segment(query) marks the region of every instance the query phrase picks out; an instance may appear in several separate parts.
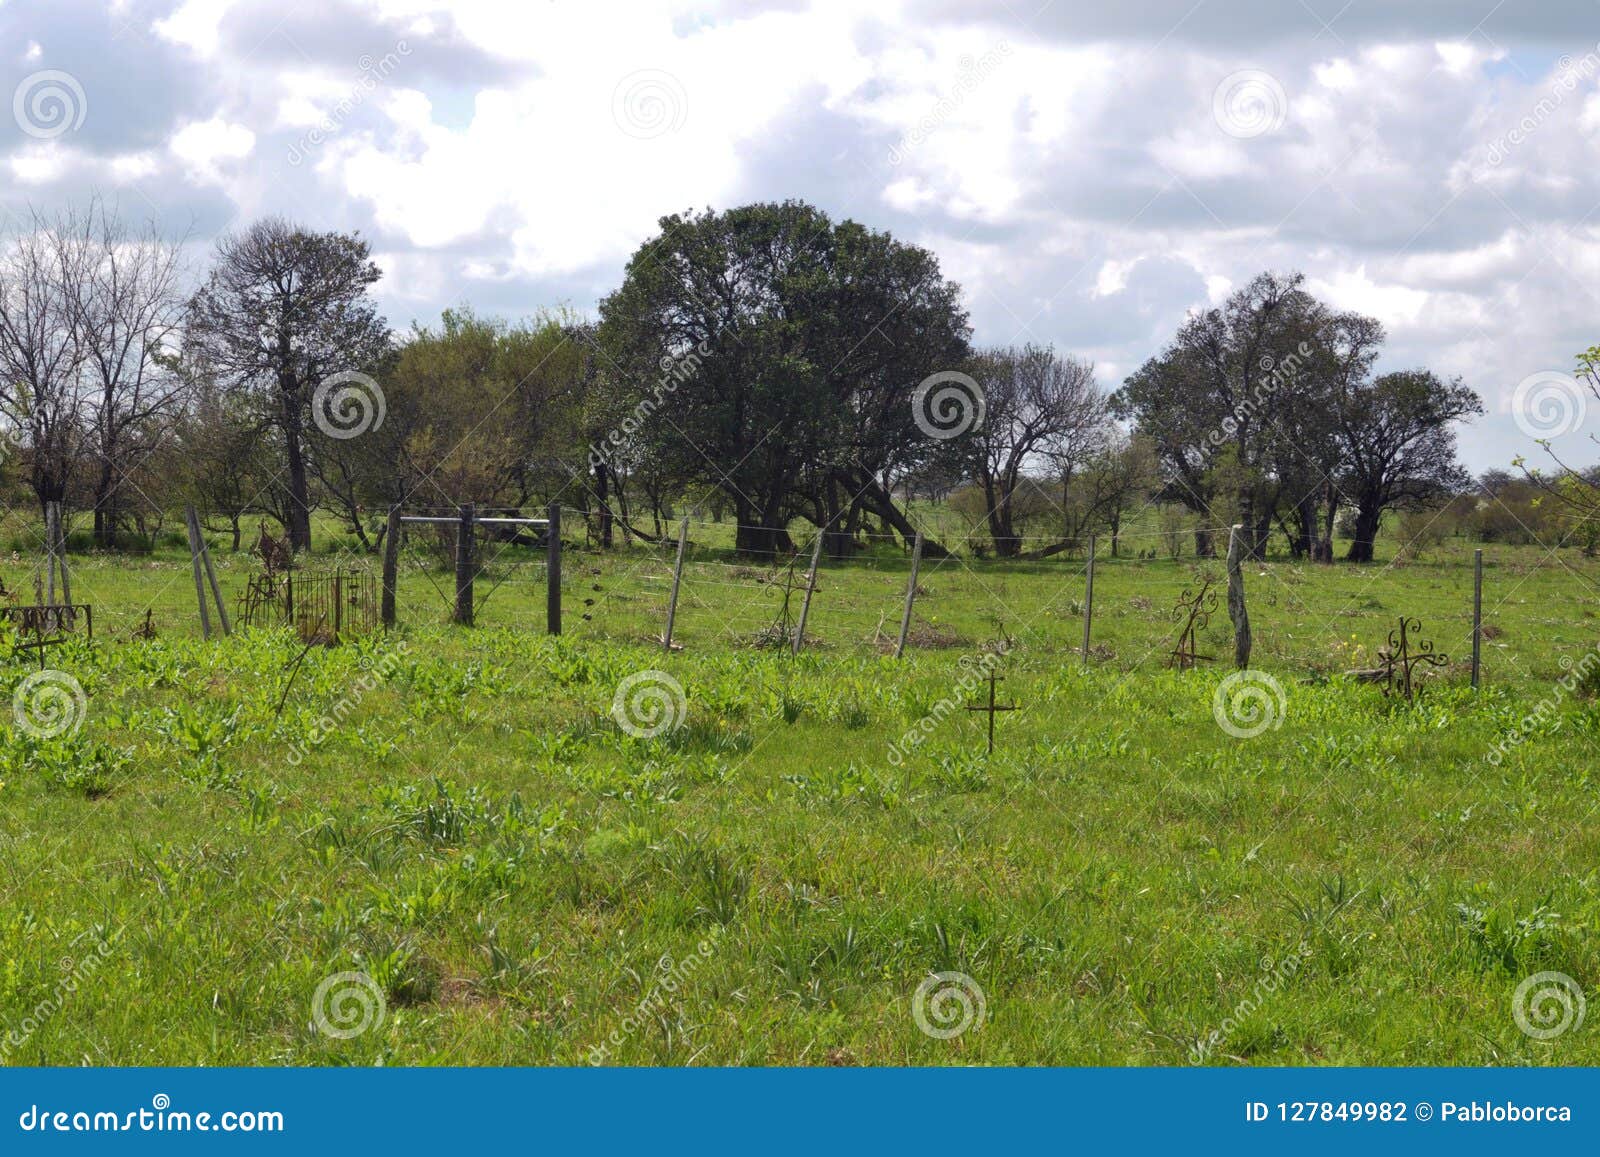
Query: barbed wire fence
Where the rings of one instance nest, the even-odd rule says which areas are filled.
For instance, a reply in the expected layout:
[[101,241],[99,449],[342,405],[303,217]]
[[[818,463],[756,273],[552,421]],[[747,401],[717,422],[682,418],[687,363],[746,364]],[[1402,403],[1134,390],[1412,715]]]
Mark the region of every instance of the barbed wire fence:
[[[409,508],[385,532],[380,556],[354,550],[303,556],[299,566],[347,571],[356,590],[367,574],[393,569],[392,592],[385,590],[385,621],[402,625],[458,622],[692,651],[745,648],[883,656],[975,648],[1003,635],[1042,655],[1130,669],[1169,663],[1182,631],[1184,592],[1226,579],[1223,559],[1171,557],[1172,529],[1122,531],[1115,557],[1102,536],[1045,558],[1029,557],[1061,536],[1018,536],[1021,558],[975,558],[942,526],[947,552],[926,553],[899,534],[855,533],[849,555],[830,558],[819,529],[781,528],[795,537],[789,549],[734,550],[739,524],[689,515],[652,538],[620,529],[616,546],[599,549],[590,524],[596,511],[557,506],[540,519],[472,511],[468,555],[461,555],[463,507]],[[1593,561],[1532,548],[1447,542],[1377,566],[1352,566],[1279,558],[1246,561],[1243,570],[1255,642],[1253,665],[1318,674],[1366,667],[1400,617],[1416,618],[1451,660],[1445,675],[1469,680],[1476,650],[1487,679],[1559,676],[1561,660],[1595,649],[1600,627],[1600,586]],[[200,635],[190,562],[93,555],[73,560],[74,598],[95,605],[98,635],[114,642],[163,633]],[[235,552],[199,518],[221,595],[231,610],[241,604],[259,561],[253,553]],[[1231,627],[1219,613],[1193,639],[1199,664],[1231,666]],[[38,560],[12,556],[13,569],[35,567]]]

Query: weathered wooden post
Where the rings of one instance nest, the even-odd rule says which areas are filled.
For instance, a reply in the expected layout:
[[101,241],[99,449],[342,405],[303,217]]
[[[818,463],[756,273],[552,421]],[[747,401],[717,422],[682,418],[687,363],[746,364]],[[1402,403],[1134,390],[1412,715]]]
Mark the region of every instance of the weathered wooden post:
[[686,515],[681,523],[663,639],[664,650],[671,651],[676,608],[677,607],[688,532],[689,520]]
[[923,535],[918,531],[914,539],[910,571],[901,625],[894,656],[897,660],[902,656],[907,640],[912,617],[915,595],[917,590],[919,570],[923,546]]
[[1230,619],[1234,627],[1235,639],[1235,664],[1241,670],[1248,668],[1252,645],[1251,632],[1245,600],[1242,569],[1245,547],[1242,523],[1231,526],[1227,559],[1228,587],[1227,601]]
[[472,626],[474,620],[473,591],[473,557],[475,510],[472,502],[459,506],[455,561],[456,581],[456,602],[453,621],[459,625]]
[[1476,690],[1480,685],[1482,622],[1482,604],[1483,550],[1479,548],[1474,551],[1474,576],[1471,681],[1472,688]]
[[811,600],[815,587],[825,527],[819,529],[815,542],[806,588],[792,646],[792,655],[798,655],[802,648]]
[[561,537],[560,524],[561,508],[559,502],[551,502],[548,509],[547,550],[547,633],[554,636],[561,635]]
[[394,628],[396,621],[396,602],[399,538],[401,530],[401,507],[393,504],[388,511],[382,574],[381,617],[382,625],[386,628]]
[[336,566],[332,581],[333,612],[334,618],[334,640],[338,639],[342,631],[342,617],[343,595],[342,568]]
[[1083,613],[1083,628],[1081,648],[1081,663],[1087,667],[1089,661],[1092,620],[1092,609],[1097,540],[1097,536],[1091,535],[1089,545],[1086,569],[1086,589]]
[[[196,514],[196,533],[200,543],[200,554],[210,590],[216,606],[219,621],[224,637],[231,636],[231,622],[210,557],[208,544],[204,540],[202,529]],[[65,580],[65,570],[62,576]]]
[[191,553],[192,575],[196,593],[203,638],[209,640],[211,632],[211,626],[204,585],[200,555],[200,541],[195,510],[192,505],[187,507],[185,513],[186,529]]

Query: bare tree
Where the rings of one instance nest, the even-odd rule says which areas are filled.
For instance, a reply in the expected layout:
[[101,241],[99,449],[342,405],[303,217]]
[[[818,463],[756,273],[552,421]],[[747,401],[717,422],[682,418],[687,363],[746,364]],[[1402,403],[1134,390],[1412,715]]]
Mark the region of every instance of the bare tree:
[[82,418],[87,446],[97,460],[92,484],[95,542],[102,546],[114,546],[122,492],[136,464],[150,453],[183,390],[183,379],[170,365],[174,337],[182,315],[181,244],[165,240],[152,222],[135,235],[97,197],[82,211],[68,212],[54,227],[70,322],[80,356]]
[[1093,439],[1089,436],[1105,423],[1105,401],[1095,382],[1092,364],[1056,354],[1053,348],[1031,345],[982,353],[975,362],[984,395],[983,424],[970,435],[972,470],[984,494],[990,536],[999,557],[1014,557],[1021,551],[1021,541],[1015,529],[1015,499],[1027,466],[1051,458],[1058,463],[1086,452]]
[[34,213],[26,227],[0,254],[0,412],[9,426],[7,449],[26,448],[29,482],[42,511],[65,499],[84,441],[80,370],[85,356],[72,288],[84,275],[70,264],[83,259],[79,248],[69,245],[59,225]]

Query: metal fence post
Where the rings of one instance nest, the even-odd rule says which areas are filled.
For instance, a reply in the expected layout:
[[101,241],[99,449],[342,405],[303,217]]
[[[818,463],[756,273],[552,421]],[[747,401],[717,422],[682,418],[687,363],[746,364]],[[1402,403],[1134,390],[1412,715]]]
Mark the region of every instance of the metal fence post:
[[381,612],[381,623],[386,628],[392,628],[396,621],[396,600],[398,553],[398,541],[401,529],[399,504],[389,508],[386,532],[382,577]]
[[1086,567],[1086,588],[1083,615],[1083,631],[1081,649],[1081,663],[1087,667],[1089,658],[1092,623],[1092,608],[1097,539],[1096,535],[1091,534]]
[[473,546],[475,511],[472,502],[460,505],[456,547],[456,603],[453,621],[459,625],[473,626],[474,611],[473,602]]
[[1479,548],[1474,551],[1474,578],[1471,676],[1471,685],[1476,691],[1480,686],[1482,624],[1482,602],[1483,550]]
[[548,512],[547,547],[547,633],[558,637],[561,633],[561,539],[560,522],[561,508],[559,502],[551,502]]

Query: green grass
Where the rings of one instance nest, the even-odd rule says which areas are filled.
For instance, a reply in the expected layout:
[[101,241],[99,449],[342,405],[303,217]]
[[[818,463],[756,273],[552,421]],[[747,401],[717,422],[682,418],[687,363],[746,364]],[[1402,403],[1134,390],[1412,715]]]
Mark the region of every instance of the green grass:
[[[897,627],[908,562],[898,550],[823,568],[800,658],[750,645],[778,613],[777,586],[706,538],[693,552],[672,655],[647,642],[662,629],[667,552],[572,553],[566,564],[567,637],[544,638],[540,564],[493,558],[479,593],[503,578],[472,630],[444,626],[446,572],[404,571],[400,632],[307,653],[276,716],[300,646],[286,631],[199,642],[186,556],[74,557],[74,596],[96,603],[96,643],[53,650],[48,663],[80,681],[86,705],[78,731],[38,740],[1,712],[0,1051],[15,1064],[1147,1063],[1210,1064],[1600,1064],[1594,1024],[1535,1041],[1512,1018],[1517,984],[1543,970],[1600,985],[1595,702],[1556,683],[1596,643],[1597,567],[1569,552],[1488,549],[1486,688],[1465,687],[1471,549],[1455,543],[1401,567],[1254,565],[1248,577],[1258,666],[1283,686],[1284,722],[1249,740],[1225,734],[1212,714],[1222,670],[1166,671],[1174,599],[1192,579],[1193,561],[1102,561],[1095,583],[1094,662],[1080,665],[1082,560],[1018,564],[951,560],[924,564],[921,645],[897,662],[882,653]],[[1332,674],[1365,663],[1400,613],[1414,614],[1453,661],[1414,709]],[[684,688],[684,724],[651,740],[628,736],[610,716],[617,685],[643,670],[663,670]],[[920,1031],[911,1007],[920,982],[935,972],[963,972],[983,991],[986,1023],[946,1041]],[[347,971],[371,978],[383,1020],[346,1039],[313,1024],[318,986]],[[985,756],[972,661],[1003,625],[1016,644],[1003,662],[997,752]],[[335,981],[336,1024],[360,1022],[359,982]],[[940,719],[903,761],[889,747],[932,711]],[[217,554],[230,596],[242,590],[247,560]],[[1223,610],[1201,640],[1219,656],[1232,647]],[[0,681],[9,698],[34,668],[14,659]],[[148,605],[160,637],[126,641]]]

